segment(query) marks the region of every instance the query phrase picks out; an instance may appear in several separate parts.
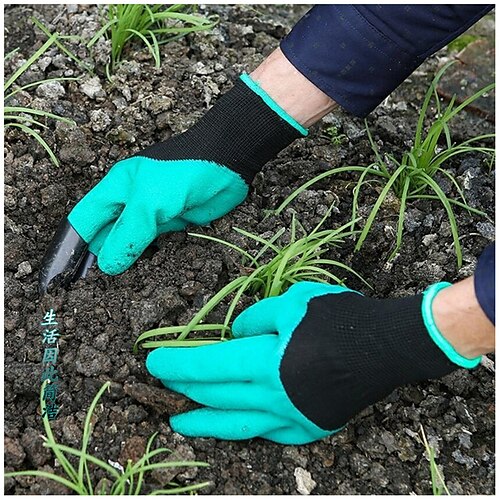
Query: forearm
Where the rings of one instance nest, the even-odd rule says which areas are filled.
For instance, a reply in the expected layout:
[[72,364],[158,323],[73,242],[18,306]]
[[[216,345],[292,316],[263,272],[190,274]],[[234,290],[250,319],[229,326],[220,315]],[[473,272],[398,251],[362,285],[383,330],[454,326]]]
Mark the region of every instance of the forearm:
[[483,311],[476,297],[473,276],[440,291],[436,296],[432,305],[436,325],[442,334],[452,345],[458,353],[467,358],[472,358],[485,354],[493,352],[495,345],[495,331],[494,326],[489,320]]
[[308,128],[330,112],[337,106],[336,102],[314,85],[293,66],[278,48],[265,59],[250,75],[283,109],[303,126]]

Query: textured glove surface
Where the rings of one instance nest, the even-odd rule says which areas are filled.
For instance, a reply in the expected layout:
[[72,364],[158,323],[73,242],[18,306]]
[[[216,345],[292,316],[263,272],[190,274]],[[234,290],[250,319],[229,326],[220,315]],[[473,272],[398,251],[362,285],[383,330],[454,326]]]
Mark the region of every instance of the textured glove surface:
[[250,182],[263,165],[299,136],[304,135],[284,112],[258,94],[260,90],[257,84],[244,75],[191,129],[164,142],[156,144],[114,165],[106,176],[77,204],[68,217],[70,223],[98,257],[98,266],[107,274],[118,274],[127,269],[159,234],[183,229],[188,224],[204,225],[226,214],[245,199]]
[[175,431],[189,436],[214,437],[225,439],[246,439],[258,436],[284,444],[299,444],[311,442],[331,434],[332,430],[322,429],[305,417],[292,403],[280,378],[280,366],[288,343],[295,329],[306,313],[308,302],[312,297],[328,294],[341,294],[349,290],[343,287],[304,282],[293,286],[284,295],[263,300],[252,306],[237,317],[231,330],[237,339],[222,343],[194,348],[158,348],[148,355],[146,365],[150,373],[161,380],[167,388],[181,393],[207,407],[172,417],[169,422]]
[[173,430],[188,436],[228,439],[245,439],[257,436],[284,444],[303,444],[322,438],[339,430],[359,411],[386,396],[397,387],[410,382],[439,377],[458,368],[437,345],[424,324],[422,313],[423,295],[396,299],[374,300],[341,286],[302,282],[294,285],[282,296],[262,300],[241,313],[233,323],[233,334],[237,339],[222,343],[194,348],[159,348],[149,354],[146,364],[150,373],[161,380],[167,388],[184,394],[206,407],[172,417],[170,421]]

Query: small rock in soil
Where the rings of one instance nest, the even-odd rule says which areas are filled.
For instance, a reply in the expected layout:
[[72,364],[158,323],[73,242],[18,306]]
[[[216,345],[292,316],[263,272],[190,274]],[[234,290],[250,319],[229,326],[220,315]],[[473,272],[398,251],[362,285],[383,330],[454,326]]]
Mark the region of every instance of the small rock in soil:
[[306,470],[300,467],[296,467],[294,471],[294,475],[296,480],[296,487],[298,492],[303,495],[309,495],[313,491],[317,484],[312,478],[311,474]]
[[28,275],[31,274],[32,270],[31,264],[27,261],[24,261],[19,264],[16,274],[14,275],[16,278],[20,278]]
[[88,377],[96,376],[100,374],[109,372],[111,368],[111,362],[106,354],[100,352],[91,346],[86,345],[82,345],[79,350],[75,365],[78,372]]
[[106,94],[102,87],[99,77],[96,76],[91,78],[84,82],[80,86],[80,91],[89,97],[89,98],[94,99],[100,98],[106,96]]
[[43,83],[36,88],[36,95],[39,97],[45,98],[49,100],[57,100],[57,98],[64,96],[66,92],[62,84],[58,81],[49,82]]

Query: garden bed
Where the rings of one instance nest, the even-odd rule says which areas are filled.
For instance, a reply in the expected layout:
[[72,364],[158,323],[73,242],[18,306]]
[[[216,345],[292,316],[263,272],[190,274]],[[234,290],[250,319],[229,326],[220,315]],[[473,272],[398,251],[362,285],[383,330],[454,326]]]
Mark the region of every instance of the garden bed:
[[[451,494],[494,494],[494,375],[482,366],[471,372],[460,370],[440,380],[403,387],[357,416],[341,433],[306,446],[284,446],[259,439],[240,442],[185,438],[169,430],[168,416],[194,404],[164,389],[144,368],[146,352],[132,353],[136,337],[146,329],[186,323],[215,292],[240,273],[241,260],[233,250],[183,233],[163,235],[128,272],[111,278],[96,269],[66,290],[55,290],[41,301],[37,290],[38,266],[60,220],[118,159],[188,128],[225,91],[242,71],[250,71],[267,55],[305,10],[305,6],[207,6],[205,13],[219,13],[221,22],[213,31],[193,34],[163,47],[161,69],[155,69],[151,56],[139,45],[128,53],[110,84],[103,71],[109,49],[104,41],[78,56],[98,63],[94,76],[87,74],[54,46],[23,76],[25,82],[58,76],[83,76],[81,81],[62,82],[21,93],[21,102],[74,120],[77,125],[49,122],[50,130],[42,132],[61,164],[54,167],[43,148],[18,130],[8,130],[5,142],[5,465],[7,471],[31,469],[58,470],[49,451],[41,446],[43,429],[39,406],[40,377],[43,352],[40,323],[47,308],[55,309],[61,332],[58,366],[60,415],[53,422],[54,435],[65,444],[78,447],[86,411],[102,383],[111,380],[111,391],[103,396],[89,450],[102,459],[123,464],[143,454],[148,437],[158,431],[157,445],[172,449],[183,459],[209,462],[210,468],[181,468],[168,479],[182,485],[210,480],[205,494],[297,494],[298,477],[310,474],[316,487],[306,481],[314,494],[430,494],[430,467],[417,433],[422,423]],[[331,255],[356,269],[373,287],[372,291],[354,276],[347,276],[347,285],[379,298],[416,294],[435,281],[453,281],[471,275],[482,249],[494,238],[494,226],[485,219],[457,210],[464,266],[458,271],[447,215],[440,203],[421,200],[411,204],[405,222],[403,245],[396,259],[387,263],[395,241],[398,201],[389,199],[360,252],[354,252],[355,240],[349,240]],[[257,176],[249,198],[229,215],[198,231],[248,247],[248,242],[230,230],[234,226],[267,236],[290,224],[291,210],[264,219],[266,211],[276,208],[295,188],[319,173],[335,166],[369,164],[374,158],[362,121],[337,111],[311,130],[310,137],[295,142]],[[8,76],[48,38],[29,22],[30,13],[60,33],[91,36],[100,28],[97,6],[32,5],[6,8],[6,52],[21,47],[5,65]],[[450,55],[443,49],[419,69],[367,119],[380,151],[399,153],[411,143],[419,108],[435,71]],[[305,192],[291,205],[306,228],[313,228],[335,199],[337,208],[327,222],[330,228],[349,222],[355,174],[344,174],[324,180]],[[494,217],[494,178],[482,156],[471,155],[446,165],[462,186],[468,203]],[[456,141],[493,131],[493,124],[482,115],[465,112],[450,125]],[[63,486],[36,478],[6,479],[6,494],[52,494],[68,492]],[[361,214],[366,217],[380,191],[370,184],[361,197]],[[156,474],[146,480],[149,489],[161,487],[167,476]],[[324,130],[333,126],[344,136],[334,146]],[[451,195],[454,187],[443,178],[439,184]],[[223,309],[210,315],[214,322],[223,319]],[[482,27],[492,36],[491,19]],[[252,300],[246,297],[239,310]]]

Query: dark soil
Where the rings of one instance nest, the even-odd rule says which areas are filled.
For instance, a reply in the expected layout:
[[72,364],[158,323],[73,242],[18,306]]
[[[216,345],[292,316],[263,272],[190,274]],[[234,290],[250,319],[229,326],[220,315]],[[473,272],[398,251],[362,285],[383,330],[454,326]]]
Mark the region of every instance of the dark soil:
[[[159,488],[163,481],[174,480],[181,485],[210,480],[206,494],[297,494],[296,475],[308,470],[316,484],[314,494],[431,494],[429,464],[417,434],[422,423],[452,494],[494,494],[494,375],[482,366],[471,372],[460,370],[440,380],[400,388],[383,401],[363,411],[340,434],[306,446],[284,446],[261,440],[227,442],[210,439],[187,439],[170,431],[168,416],[191,406],[190,402],[164,389],[144,369],[145,352],[132,353],[133,342],[141,332],[156,326],[184,324],[214,292],[240,273],[238,256],[227,248],[180,233],[160,236],[157,251],[152,250],[123,275],[110,277],[96,270],[66,290],[58,290],[40,300],[36,289],[39,264],[59,221],[118,159],[189,127],[243,70],[251,70],[267,55],[305,10],[307,6],[208,6],[222,17],[220,24],[212,33],[200,33],[163,47],[161,70],[156,70],[150,56],[140,47],[131,48],[111,85],[102,72],[110,49],[103,39],[88,55],[82,45],[71,45],[79,57],[96,66],[94,80],[54,47],[22,78],[24,82],[59,76],[83,76],[83,80],[20,93],[17,101],[74,119],[76,127],[52,123],[43,134],[62,162],[54,168],[43,149],[20,131],[8,130],[5,143],[5,340],[5,465],[7,471],[31,469],[60,470],[42,444],[43,429],[39,406],[40,376],[43,351],[40,322],[46,309],[54,307],[60,323],[59,394],[60,414],[53,423],[55,437],[69,446],[79,446],[85,412],[104,381],[112,380],[112,391],[103,397],[89,450],[101,459],[122,463],[143,453],[147,437],[158,431],[157,445],[176,450],[177,456],[209,462],[211,468],[176,470],[175,477],[158,474],[147,479],[147,489]],[[347,285],[379,298],[415,294],[439,279],[451,281],[471,275],[482,249],[494,238],[494,226],[485,219],[457,210],[465,265],[458,271],[447,216],[438,202],[411,203],[405,221],[404,243],[399,255],[389,264],[396,226],[398,201],[389,199],[362,251],[354,254],[352,239],[332,254],[355,268],[373,287],[373,291],[349,275]],[[309,139],[295,142],[257,176],[250,196],[239,208],[201,231],[253,248],[230,230],[234,225],[261,235],[290,224],[290,211],[264,220],[265,211],[276,207],[293,189],[320,172],[339,165],[365,165],[373,160],[363,122],[338,111],[312,129]],[[99,27],[96,6],[24,5],[6,8],[6,51],[21,48],[5,65],[9,75],[47,39],[28,22],[31,13],[59,32],[90,37]],[[420,67],[368,120],[381,151],[398,153],[411,142],[418,110],[435,70],[449,55],[443,50]],[[332,228],[349,221],[354,174],[326,180],[300,196],[293,206],[306,228],[318,222],[333,198],[339,201],[327,224]],[[494,176],[481,156],[470,155],[447,165],[464,189],[468,203],[494,216]],[[6,479],[6,494],[54,494],[67,492],[62,486],[35,478]],[[452,125],[455,141],[492,131],[493,124],[478,115],[464,113]],[[362,214],[366,216],[379,191],[370,183],[361,198]],[[332,124],[347,138],[334,147],[323,134]],[[449,195],[457,195],[445,178],[438,180]],[[211,315],[213,320],[221,319],[222,310]]]

